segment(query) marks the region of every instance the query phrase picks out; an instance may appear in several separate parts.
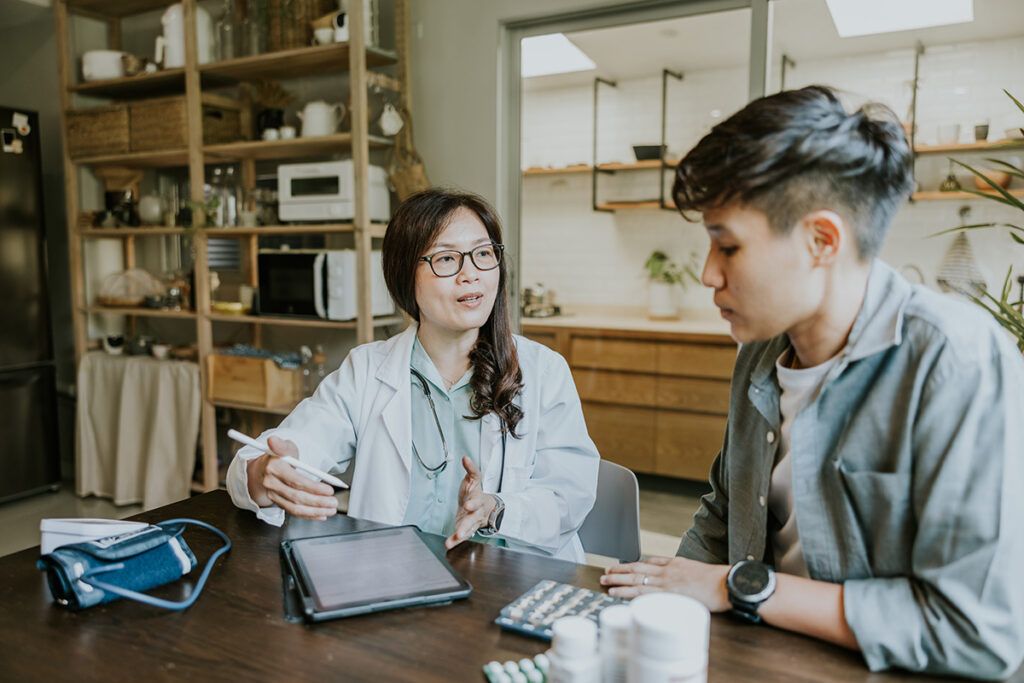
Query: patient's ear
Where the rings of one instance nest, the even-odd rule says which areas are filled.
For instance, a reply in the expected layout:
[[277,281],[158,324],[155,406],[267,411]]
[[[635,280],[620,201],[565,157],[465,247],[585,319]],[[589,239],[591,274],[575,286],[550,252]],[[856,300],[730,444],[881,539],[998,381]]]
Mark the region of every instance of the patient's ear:
[[839,214],[830,210],[818,210],[805,215],[801,222],[801,226],[805,236],[805,242],[815,266],[831,266],[836,262],[841,250],[847,248],[846,243],[852,236],[849,232],[850,228]]

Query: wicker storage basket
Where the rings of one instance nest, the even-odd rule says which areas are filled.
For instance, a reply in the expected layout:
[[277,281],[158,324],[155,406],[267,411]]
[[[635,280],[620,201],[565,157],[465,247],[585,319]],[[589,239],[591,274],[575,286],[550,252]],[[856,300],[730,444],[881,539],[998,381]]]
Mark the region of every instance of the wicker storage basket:
[[267,48],[270,52],[310,46],[312,39],[312,31],[311,22],[338,8],[337,0],[267,0],[268,35],[267,40]]
[[119,105],[67,111],[67,143],[70,156],[74,158],[97,155],[127,153],[130,148],[129,114],[127,106]]
[[[132,152],[177,149],[187,148],[187,114],[185,96],[172,97],[140,101],[131,103],[129,112],[130,148]],[[242,138],[239,106],[218,100],[217,104],[205,100],[202,105],[203,144],[213,144],[238,140]]]

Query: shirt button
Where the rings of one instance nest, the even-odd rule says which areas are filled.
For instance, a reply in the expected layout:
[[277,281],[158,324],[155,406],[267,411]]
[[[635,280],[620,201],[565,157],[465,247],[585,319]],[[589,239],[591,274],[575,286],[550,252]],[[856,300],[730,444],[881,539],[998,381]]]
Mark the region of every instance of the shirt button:
[[765,497],[763,496],[759,496],[758,502],[761,507],[764,507],[766,503]]
[[775,433],[772,431],[768,431],[766,435],[766,439],[769,444],[773,444],[775,441]]
[[440,504],[444,502],[443,498],[442,497],[438,497],[436,500],[436,502]]
[[754,556],[752,555],[747,555],[746,558],[748,561],[752,561],[754,560]]

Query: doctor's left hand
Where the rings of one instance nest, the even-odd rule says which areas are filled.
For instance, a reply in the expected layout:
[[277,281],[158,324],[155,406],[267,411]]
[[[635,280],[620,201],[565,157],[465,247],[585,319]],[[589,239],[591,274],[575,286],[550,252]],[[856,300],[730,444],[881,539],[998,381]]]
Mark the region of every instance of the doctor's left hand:
[[485,524],[496,503],[494,497],[482,491],[482,477],[478,469],[469,457],[464,456],[462,460],[466,473],[459,490],[459,506],[456,516],[454,533],[445,540],[446,549],[450,549],[471,537],[479,528]]

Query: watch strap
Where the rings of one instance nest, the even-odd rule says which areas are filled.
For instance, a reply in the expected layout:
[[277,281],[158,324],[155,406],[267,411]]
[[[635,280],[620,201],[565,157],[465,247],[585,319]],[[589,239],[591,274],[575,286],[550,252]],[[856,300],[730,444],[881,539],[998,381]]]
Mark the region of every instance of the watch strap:
[[505,504],[501,497],[495,494],[490,494],[495,500],[495,505],[489,513],[486,524],[478,529],[477,533],[484,536],[492,536],[498,533],[502,522],[505,509]]

